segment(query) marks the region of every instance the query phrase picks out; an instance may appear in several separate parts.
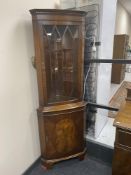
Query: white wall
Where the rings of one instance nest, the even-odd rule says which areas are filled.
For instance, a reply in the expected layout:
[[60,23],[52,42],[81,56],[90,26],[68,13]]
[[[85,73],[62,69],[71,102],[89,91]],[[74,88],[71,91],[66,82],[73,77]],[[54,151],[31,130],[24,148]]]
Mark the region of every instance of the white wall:
[[[129,34],[131,37],[131,18],[129,14],[119,2],[119,0],[117,3],[117,0],[113,0],[107,1],[108,0],[103,0],[103,9],[102,14],[101,29],[100,36],[101,34],[100,40],[102,44],[100,48],[100,51],[99,58],[106,59],[112,59],[113,50],[113,46],[114,34]],[[111,69],[112,65],[110,64],[100,64],[98,68],[98,75],[97,94],[97,103],[103,104],[108,106],[109,102],[110,92],[111,72]],[[106,110],[99,109],[97,114],[95,126],[95,137],[98,137],[100,133],[105,125],[108,119],[107,117],[108,115],[108,111]]]
[[54,8],[54,0],[45,1],[41,0],[12,0],[14,1],[6,0],[2,0],[0,7],[0,21],[1,25],[0,30],[0,140],[0,175],[19,175],[27,169],[40,155],[40,151],[37,120],[36,109],[38,106],[37,83],[36,80],[36,72],[32,66],[31,61],[31,57],[34,55],[33,38],[31,21],[31,17],[28,10],[32,8]]
[[76,8],[88,5],[90,5],[100,3],[98,2],[102,0],[59,0],[60,2],[60,6],[62,9],[75,8],[76,6]]
[[[113,47],[113,41],[115,30],[115,26],[116,8],[117,0],[90,0],[84,1],[78,0],[76,4],[74,3],[74,0],[71,0],[71,2],[72,3],[68,3],[70,0],[61,0],[62,7],[65,8],[71,8],[75,6],[76,5],[78,8],[78,6],[96,3],[100,5],[100,29],[100,37],[101,45],[99,48],[99,58],[102,59],[112,59]],[[104,105],[108,105],[109,101],[110,90],[111,72],[111,64],[99,64],[98,66],[98,70],[97,91],[97,103],[103,104]],[[98,112],[96,117],[95,128],[95,137],[97,138],[105,125],[107,121],[108,117],[108,111],[106,110],[98,109]]]
[[131,16],[122,5],[118,0],[117,6],[116,21],[115,30],[115,34],[128,34],[130,37],[130,43],[131,41]]
[[[113,49],[113,41],[115,29],[115,24],[116,8],[117,0],[109,0],[111,1],[106,0],[102,0],[101,5],[102,3],[101,12],[101,26],[100,37],[101,45],[99,49],[99,58],[104,59],[112,59]],[[103,104],[104,105],[108,105],[109,101],[110,90],[111,72],[111,64],[99,64],[98,67],[98,71],[97,90],[97,103]],[[107,121],[108,112],[107,110],[99,109],[98,110],[95,126],[95,137],[97,138],[105,125]]]

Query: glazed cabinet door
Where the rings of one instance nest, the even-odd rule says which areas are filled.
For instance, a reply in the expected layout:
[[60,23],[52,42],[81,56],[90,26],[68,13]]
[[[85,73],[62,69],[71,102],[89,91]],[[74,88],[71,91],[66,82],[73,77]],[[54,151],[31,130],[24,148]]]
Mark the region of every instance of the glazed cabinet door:
[[82,35],[82,28],[81,23],[69,22],[71,23],[63,22],[65,24],[63,24],[56,22],[48,22],[48,24],[45,22],[40,22],[37,26],[38,33],[40,33],[39,37],[40,43],[40,59],[41,65],[39,66],[39,70],[41,70],[41,81],[43,88],[44,100],[45,98],[44,102],[46,106],[66,102],[73,101],[77,101],[81,99],[82,98],[83,84],[83,65],[80,63],[84,60],[82,60],[82,44],[83,46],[82,40],[83,42]]
[[77,70],[77,64],[79,48],[79,27],[74,25],[43,25],[42,27],[43,33],[43,37],[44,57],[46,76],[47,94],[47,103],[52,103],[62,101],[60,102],[75,99],[77,96]]
[[46,153],[44,156],[44,158],[49,160],[50,159],[63,157],[67,157],[71,155],[76,154],[83,151],[85,146],[84,137],[84,111],[82,110],[78,110],[80,111],[62,113],[60,114],[55,114],[48,116],[44,116],[45,129],[46,137]]

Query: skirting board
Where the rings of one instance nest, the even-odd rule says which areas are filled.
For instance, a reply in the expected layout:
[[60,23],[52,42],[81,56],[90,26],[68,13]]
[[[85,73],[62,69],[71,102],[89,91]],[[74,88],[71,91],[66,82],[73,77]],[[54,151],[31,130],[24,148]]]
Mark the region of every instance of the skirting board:
[[97,143],[96,143],[92,141],[87,141],[87,154],[91,157],[93,157],[110,165],[112,165],[113,156],[114,150],[113,148],[105,147],[107,146]]
[[31,170],[35,169],[35,167],[36,167],[41,163],[40,156],[33,164],[28,167],[30,168],[26,168],[28,169],[21,175],[28,175],[33,171]]

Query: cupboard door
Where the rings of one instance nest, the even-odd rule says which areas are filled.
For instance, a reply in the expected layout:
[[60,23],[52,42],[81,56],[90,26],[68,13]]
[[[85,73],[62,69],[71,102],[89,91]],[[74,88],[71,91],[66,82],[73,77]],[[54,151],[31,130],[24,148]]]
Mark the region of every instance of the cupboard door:
[[45,123],[46,141],[46,159],[61,158],[59,157],[69,156],[73,154],[78,154],[76,153],[80,152],[84,150],[85,143],[84,145],[84,112],[83,110],[79,110],[81,111],[70,112],[58,114],[54,114],[50,116],[44,116]]

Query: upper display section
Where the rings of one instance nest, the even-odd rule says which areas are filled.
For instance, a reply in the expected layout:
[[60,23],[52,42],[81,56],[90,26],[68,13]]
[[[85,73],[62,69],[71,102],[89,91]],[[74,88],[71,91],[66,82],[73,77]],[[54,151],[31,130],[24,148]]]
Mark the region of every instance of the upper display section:
[[65,15],[74,15],[72,16],[76,15],[81,16],[85,16],[86,12],[83,11],[69,10],[53,9],[31,9],[30,12],[32,15],[38,14],[36,15],[40,14],[44,15],[42,14],[49,14],[47,13],[51,14],[55,14],[62,15],[60,14]]
[[47,92],[47,100],[49,103],[65,101],[75,99],[77,96],[76,91],[77,87],[77,69],[78,71],[77,62],[78,58],[79,38],[79,30],[78,26],[72,25],[44,25],[43,28],[43,37],[45,58],[46,78],[46,83],[48,87]]
[[34,9],[30,11],[32,15],[33,23],[34,34],[35,48],[37,73],[38,79],[39,95],[40,105],[46,106],[73,102],[82,99],[83,91],[83,58],[84,36],[84,19],[83,15],[86,13],[80,11],[62,10]]

